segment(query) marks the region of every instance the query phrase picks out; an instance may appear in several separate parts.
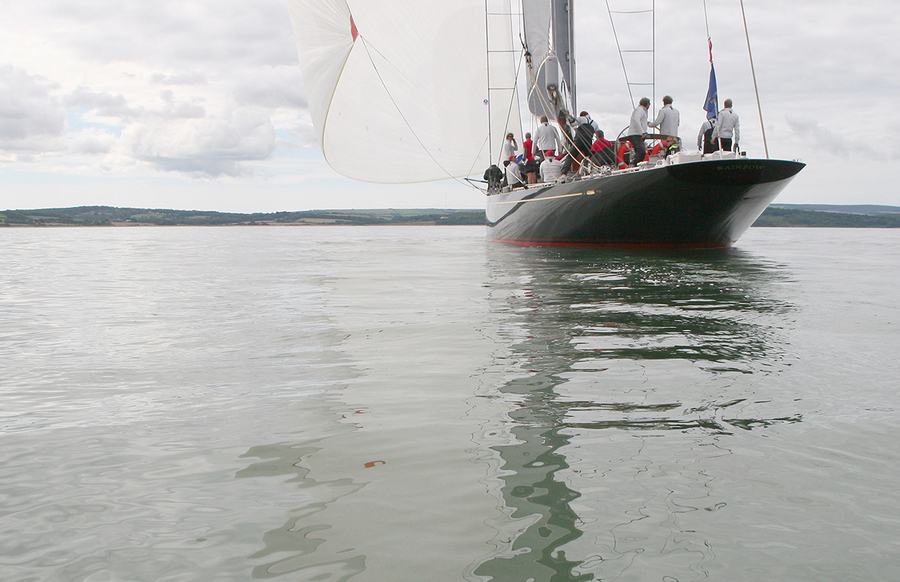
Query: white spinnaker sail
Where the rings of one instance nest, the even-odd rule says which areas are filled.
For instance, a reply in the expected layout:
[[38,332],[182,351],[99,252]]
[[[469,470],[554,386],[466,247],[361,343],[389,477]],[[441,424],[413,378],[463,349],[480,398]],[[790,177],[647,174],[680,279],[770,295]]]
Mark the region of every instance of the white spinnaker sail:
[[[521,144],[518,104],[511,91],[488,91],[489,77],[491,87],[515,87],[515,61],[509,18],[487,20],[484,0],[455,0],[443,4],[410,0],[288,0],[311,113],[328,164],[342,175],[359,180],[386,183],[422,182],[483,173],[503,142],[506,131],[514,131]],[[487,42],[495,52],[488,75]],[[487,21],[506,30],[486,32]],[[500,2],[508,12],[508,0]]]

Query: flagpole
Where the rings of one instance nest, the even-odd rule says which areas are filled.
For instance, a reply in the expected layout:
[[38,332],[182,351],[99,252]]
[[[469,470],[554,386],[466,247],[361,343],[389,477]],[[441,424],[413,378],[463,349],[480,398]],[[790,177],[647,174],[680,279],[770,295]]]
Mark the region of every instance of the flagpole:
[[709,31],[708,16],[706,4],[706,0],[703,0],[704,14],[707,35],[708,39],[711,39],[710,33]]
[[707,113],[707,119],[716,118],[718,111],[717,84],[716,84],[713,60],[712,45],[711,36],[709,30],[706,0],[703,0],[704,16],[706,26],[708,45],[710,66],[711,66],[709,85],[705,103],[704,104],[704,109]]

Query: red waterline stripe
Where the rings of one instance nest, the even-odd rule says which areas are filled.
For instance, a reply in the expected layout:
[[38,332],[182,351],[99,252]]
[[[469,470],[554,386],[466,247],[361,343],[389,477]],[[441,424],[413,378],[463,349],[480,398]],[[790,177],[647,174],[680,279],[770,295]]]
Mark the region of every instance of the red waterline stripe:
[[555,247],[600,248],[604,248],[628,250],[712,250],[730,247],[734,240],[727,243],[630,243],[622,242],[600,243],[574,242],[552,242],[494,239],[489,239],[489,242],[510,244],[519,246],[532,247],[538,246]]

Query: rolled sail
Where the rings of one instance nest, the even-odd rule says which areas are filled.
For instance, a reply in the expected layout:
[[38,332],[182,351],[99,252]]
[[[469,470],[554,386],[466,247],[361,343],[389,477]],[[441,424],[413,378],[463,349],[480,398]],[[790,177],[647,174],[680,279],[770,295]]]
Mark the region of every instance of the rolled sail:
[[[519,114],[514,92],[515,57],[512,49],[511,19],[489,16],[484,0],[457,0],[447,3],[432,3],[419,0],[382,0],[375,2],[336,0],[288,0],[311,114],[327,163],[341,174],[357,180],[385,183],[420,182],[479,174],[495,159],[508,127],[518,133]],[[505,34],[488,28],[507,28]]]
[[[532,66],[529,76],[528,105],[531,113],[538,116],[546,115],[551,119],[556,119],[560,107],[571,111],[574,107],[574,54],[573,50],[571,4],[570,0],[522,0],[526,47],[531,55]],[[553,95],[547,90],[550,85],[557,87],[557,94]]]

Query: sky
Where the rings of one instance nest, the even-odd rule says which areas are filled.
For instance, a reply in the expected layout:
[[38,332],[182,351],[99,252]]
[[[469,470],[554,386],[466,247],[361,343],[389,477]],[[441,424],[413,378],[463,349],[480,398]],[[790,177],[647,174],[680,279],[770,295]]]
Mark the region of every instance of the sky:
[[[408,185],[380,185],[357,182],[336,174],[324,162],[310,118],[287,7],[285,0],[90,0],[0,1],[0,210],[96,205],[247,212],[364,208],[482,208],[484,195],[455,181]],[[900,46],[892,42],[900,30],[900,18],[894,0],[840,1],[743,0],[770,158],[803,160],[806,167],[776,201],[791,204],[899,204],[900,119],[893,115],[900,82]],[[663,95],[670,94],[681,114],[680,136],[692,147],[705,114],[702,108],[709,76],[707,25],[712,40],[720,101],[730,97],[741,120],[742,148],[752,156],[766,156],[739,0],[705,0],[682,0],[656,1],[656,65],[635,53],[625,53],[631,82],[655,81],[655,89],[636,85],[629,95],[613,31],[613,23],[623,50],[652,47],[652,22],[640,15],[607,15],[605,2],[575,2],[578,108],[588,110],[609,136],[626,127],[635,101],[646,94],[658,109]],[[611,8],[649,6],[651,0],[610,0]],[[377,144],[361,144],[364,150],[378,156]]]

